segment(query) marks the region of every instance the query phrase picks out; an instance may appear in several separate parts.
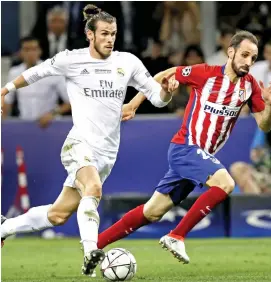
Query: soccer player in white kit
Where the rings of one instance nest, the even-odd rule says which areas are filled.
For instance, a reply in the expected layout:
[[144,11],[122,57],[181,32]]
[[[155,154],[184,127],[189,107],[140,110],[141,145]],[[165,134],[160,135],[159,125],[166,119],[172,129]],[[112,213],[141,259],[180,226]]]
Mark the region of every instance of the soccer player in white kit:
[[1,236],[2,240],[13,234],[37,231],[54,226],[64,224],[71,215],[77,210],[77,217],[84,254],[84,262],[82,268],[82,274],[91,275],[98,263],[104,259],[104,251],[97,249],[97,244],[99,221],[99,215],[97,209],[102,193],[102,185],[109,175],[116,160],[120,141],[120,126],[122,115],[122,107],[128,85],[132,86],[144,93],[154,106],[159,107],[166,106],[171,99],[171,94],[178,86],[178,82],[173,78],[163,78],[162,86],[152,78],[140,60],[130,53],[113,51],[117,30],[116,21],[114,17],[92,5],[87,5],[84,9],[84,14],[87,21],[85,29],[87,39],[90,43],[89,48],[61,52],[51,59],[47,60],[41,64],[25,71],[16,79],[1,89],[1,100],[2,104],[5,95],[10,91],[32,84],[45,77],[52,76],[66,76],[67,90],[72,108],[73,126],[62,148],[61,155],[61,160],[68,173],[63,189],[58,198],[53,204],[31,208],[27,213],[12,219],[1,218]]

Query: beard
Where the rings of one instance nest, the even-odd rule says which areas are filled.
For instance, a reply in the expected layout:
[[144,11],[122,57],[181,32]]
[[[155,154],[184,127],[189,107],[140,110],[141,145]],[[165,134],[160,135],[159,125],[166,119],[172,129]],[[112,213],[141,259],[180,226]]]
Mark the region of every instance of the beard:
[[109,57],[111,54],[111,52],[107,54],[107,53],[102,52],[101,48],[100,47],[96,42],[96,37],[94,37],[94,42],[93,46],[95,50],[101,57],[101,58],[105,59]]
[[[238,68],[235,62],[235,53],[232,61],[231,66],[235,73],[236,73],[237,77],[243,77],[248,74],[249,70],[249,68],[247,72],[240,70],[241,68],[242,67]],[[246,68],[245,66],[244,68]]]

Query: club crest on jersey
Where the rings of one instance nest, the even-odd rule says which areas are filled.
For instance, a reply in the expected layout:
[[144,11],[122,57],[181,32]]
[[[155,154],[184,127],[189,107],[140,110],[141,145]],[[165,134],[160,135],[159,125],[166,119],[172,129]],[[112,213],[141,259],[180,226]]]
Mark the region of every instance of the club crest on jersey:
[[246,93],[245,89],[240,89],[239,92],[239,98],[241,101],[245,101],[246,97]]
[[190,66],[188,66],[183,69],[182,70],[182,75],[186,77],[187,76],[189,76],[192,70],[192,67]]
[[121,68],[117,68],[117,74],[122,77],[124,77],[125,73],[123,69]]

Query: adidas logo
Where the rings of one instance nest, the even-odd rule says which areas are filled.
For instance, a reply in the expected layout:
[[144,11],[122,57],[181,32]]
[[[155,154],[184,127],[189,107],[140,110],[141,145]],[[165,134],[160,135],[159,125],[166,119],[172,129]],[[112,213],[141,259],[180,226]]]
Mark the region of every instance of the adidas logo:
[[88,69],[83,69],[80,74],[82,75],[83,74],[88,74],[90,73],[86,70]]
[[170,243],[172,244],[177,242],[177,240],[173,238],[169,238]]

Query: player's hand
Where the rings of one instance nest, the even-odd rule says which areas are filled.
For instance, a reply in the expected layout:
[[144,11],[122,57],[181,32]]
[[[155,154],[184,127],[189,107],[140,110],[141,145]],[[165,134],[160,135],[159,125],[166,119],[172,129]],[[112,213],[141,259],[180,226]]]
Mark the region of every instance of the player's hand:
[[41,128],[45,128],[49,126],[54,119],[54,117],[53,113],[49,112],[50,113],[47,113],[42,116],[38,119],[38,122]]
[[134,118],[136,110],[135,112],[135,110],[129,103],[128,104],[124,104],[122,108],[122,121],[127,121]]
[[174,92],[178,87],[179,86],[179,82],[175,79],[175,75],[168,77],[164,77],[162,80],[161,87],[162,85],[163,90],[170,93]]
[[265,88],[263,83],[261,80],[259,83],[262,93],[262,96],[266,104],[270,105],[271,107],[271,82],[268,84],[270,84],[269,87]]

